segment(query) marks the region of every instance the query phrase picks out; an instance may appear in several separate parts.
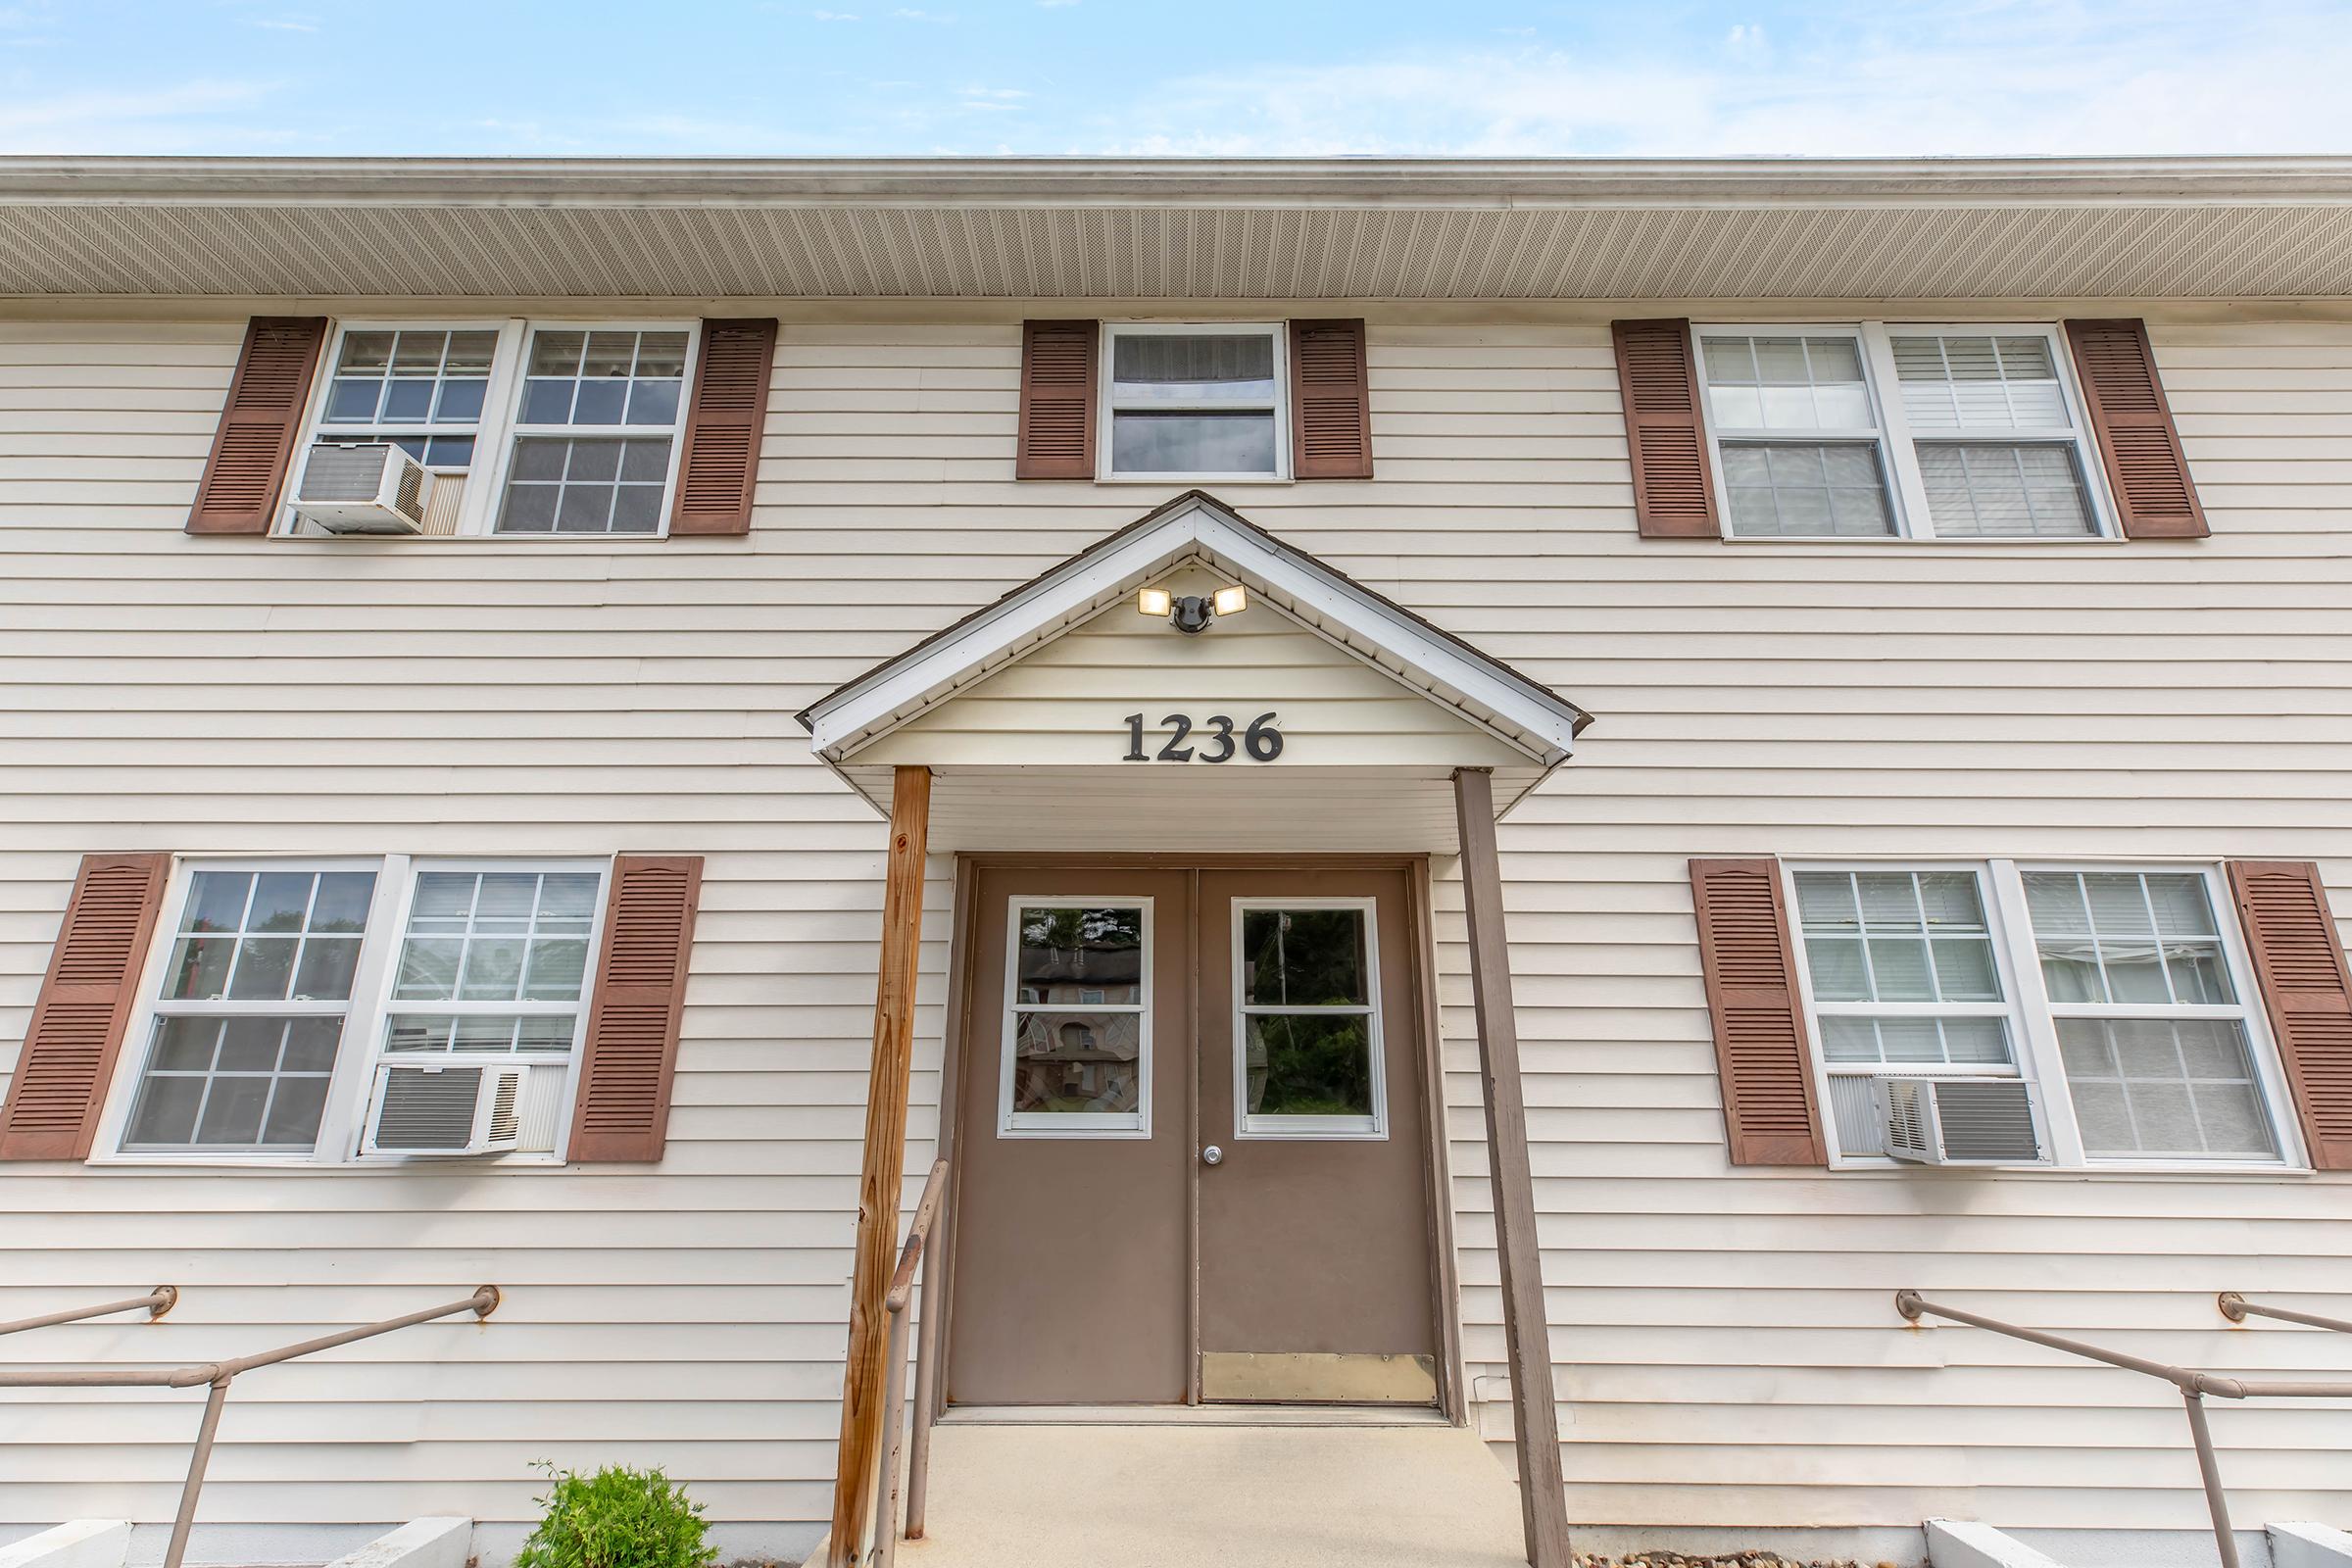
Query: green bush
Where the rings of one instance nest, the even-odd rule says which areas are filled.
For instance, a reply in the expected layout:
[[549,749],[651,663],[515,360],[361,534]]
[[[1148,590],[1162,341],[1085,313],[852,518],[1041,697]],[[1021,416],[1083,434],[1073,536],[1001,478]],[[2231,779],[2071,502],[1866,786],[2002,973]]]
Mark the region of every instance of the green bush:
[[548,1494],[537,1499],[546,1513],[517,1555],[514,1568],[711,1568],[719,1554],[709,1542],[701,1504],[689,1501],[681,1489],[659,1470],[637,1471],[612,1465],[586,1477],[543,1463],[552,1483]]

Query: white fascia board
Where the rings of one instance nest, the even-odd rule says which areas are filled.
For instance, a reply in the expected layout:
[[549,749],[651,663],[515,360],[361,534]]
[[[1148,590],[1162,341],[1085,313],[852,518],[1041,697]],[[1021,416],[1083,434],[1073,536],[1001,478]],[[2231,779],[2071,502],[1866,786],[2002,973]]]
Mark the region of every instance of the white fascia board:
[[[1550,767],[1570,756],[1579,714],[1573,707],[1443,637],[1301,554],[1225,516],[1206,499],[1197,498],[1153,523],[1064,564],[941,638],[811,707],[807,715],[813,751],[834,763],[1099,610],[1106,597],[1193,553],[1205,556],[1262,591],[1278,592],[1308,613],[1298,617],[1343,648],[1406,683]],[[1497,715],[1516,735],[1477,717],[1480,710]],[[1334,625],[1368,647],[1356,648],[1332,633]]]

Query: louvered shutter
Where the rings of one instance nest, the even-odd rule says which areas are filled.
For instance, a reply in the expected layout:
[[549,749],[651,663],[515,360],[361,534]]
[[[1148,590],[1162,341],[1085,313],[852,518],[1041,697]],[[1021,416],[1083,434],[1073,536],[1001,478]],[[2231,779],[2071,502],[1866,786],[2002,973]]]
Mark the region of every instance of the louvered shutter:
[[1373,475],[1364,320],[1358,319],[1292,320],[1290,338],[1294,476],[1300,479],[1369,478]]
[[2067,321],[2065,325],[2081,386],[2125,534],[2132,538],[2170,539],[2206,537],[2209,530],[2162,386],[2144,322],[2135,318]]
[[1032,320],[1024,322],[1015,474],[1018,478],[1090,479],[1094,476],[1096,373],[1099,322],[1092,320]]
[[1778,864],[1771,858],[1693,859],[1690,864],[1704,985],[1712,1019],[1732,1162],[1749,1165],[1824,1165],[1827,1157],[1817,1108],[1810,1051]]
[[608,902],[568,1154],[575,1161],[655,1161],[662,1154],[703,864],[702,857],[616,856]]
[[1615,320],[1612,329],[1630,453],[1640,532],[1642,536],[1668,538],[1721,537],[1712,483],[1693,337],[1688,319]]
[[670,526],[672,536],[741,536],[749,533],[778,326],[776,318],[704,320]]
[[169,856],[144,854],[88,856],[81,865],[0,1114],[0,1160],[81,1159],[90,1153],[102,1102],[122,1044],[167,882]]
[[2352,980],[2317,865],[2307,862],[2231,861],[2227,869],[2264,997],[2267,1012],[2299,1111],[2303,1133],[2313,1164],[2320,1169],[2352,1169]]
[[256,318],[250,320],[217,433],[185,530],[192,534],[268,534],[277,510],[328,324],[324,318]]

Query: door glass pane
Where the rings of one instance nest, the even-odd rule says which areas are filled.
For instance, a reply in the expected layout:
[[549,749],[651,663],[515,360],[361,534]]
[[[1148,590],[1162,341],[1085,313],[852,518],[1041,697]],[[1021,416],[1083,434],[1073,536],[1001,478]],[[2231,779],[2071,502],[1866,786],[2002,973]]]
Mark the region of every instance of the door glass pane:
[[1028,906],[1017,910],[1019,950],[1016,965],[1016,1001],[1023,1005],[1077,1006],[1139,1004],[1143,999],[1143,909],[1136,906]]
[[1134,1113],[1140,1109],[1143,1015],[1139,1012],[1023,1011],[1014,1014],[1011,1108],[1015,1113]]
[[1245,1003],[1260,1006],[1366,1005],[1365,910],[1354,908],[1288,910],[1253,908],[1243,912],[1242,971]]
[[1369,1014],[1293,1013],[1248,1015],[1245,1065],[1246,1107],[1250,1115],[1370,1117],[1375,1111],[1372,1076],[1372,1020]]

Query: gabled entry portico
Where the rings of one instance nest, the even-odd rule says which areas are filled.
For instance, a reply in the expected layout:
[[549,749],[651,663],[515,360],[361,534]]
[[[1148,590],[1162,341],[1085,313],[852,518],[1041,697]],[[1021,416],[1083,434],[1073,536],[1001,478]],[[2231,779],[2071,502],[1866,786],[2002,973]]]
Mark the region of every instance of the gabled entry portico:
[[[884,1411],[884,1296],[901,1186],[922,858],[932,849],[960,856],[950,1066],[940,1151],[971,1185],[950,1277],[935,1254],[926,1285],[916,1442],[940,1404],[941,1319],[956,1324],[946,1392],[1000,1401],[1436,1403],[1457,1370],[1436,1054],[1427,858],[1459,856],[1478,1022],[1528,1557],[1540,1568],[1566,1561],[1566,1532],[1493,823],[1566,759],[1586,715],[1549,691],[1194,491],[818,702],[803,715],[818,754],[893,822],[834,1531],[837,1564],[862,1540]],[[1084,1302],[1039,1301],[1047,1342],[1015,1331],[1020,1291],[1056,1289]],[[1062,1348],[1076,1329],[1106,1318],[1117,1327],[1088,1348],[1109,1366]],[[1363,1245],[1314,1260],[1323,1236],[1363,1238]],[[1021,1210],[1011,1193],[1066,1197]]]

